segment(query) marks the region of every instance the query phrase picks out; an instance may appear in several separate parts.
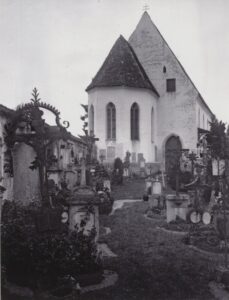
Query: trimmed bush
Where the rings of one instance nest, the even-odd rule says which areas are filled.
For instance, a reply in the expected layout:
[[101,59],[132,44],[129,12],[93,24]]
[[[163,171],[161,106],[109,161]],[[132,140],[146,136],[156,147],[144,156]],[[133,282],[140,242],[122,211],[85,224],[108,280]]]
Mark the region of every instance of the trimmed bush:
[[123,184],[123,176],[124,166],[122,160],[120,158],[116,158],[114,161],[113,171],[112,178],[112,182],[115,184],[119,185]]

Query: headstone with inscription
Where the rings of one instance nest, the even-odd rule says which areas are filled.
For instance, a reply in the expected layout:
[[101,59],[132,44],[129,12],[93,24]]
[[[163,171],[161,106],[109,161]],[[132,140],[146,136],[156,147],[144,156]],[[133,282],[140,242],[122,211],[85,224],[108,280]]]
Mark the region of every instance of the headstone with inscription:
[[95,240],[97,241],[99,234],[99,209],[100,199],[97,197],[95,192],[89,187],[78,187],[74,192],[70,199],[69,216],[69,230],[76,230],[76,228],[84,228],[84,234],[87,235],[94,228],[96,232]]

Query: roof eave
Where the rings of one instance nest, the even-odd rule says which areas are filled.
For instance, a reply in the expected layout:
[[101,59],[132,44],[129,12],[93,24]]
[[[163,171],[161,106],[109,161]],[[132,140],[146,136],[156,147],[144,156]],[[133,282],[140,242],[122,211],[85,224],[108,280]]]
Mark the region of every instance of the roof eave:
[[153,88],[141,87],[126,85],[117,85],[113,84],[115,85],[98,85],[88,86],[86,90],[84,91],[88,92],[92,90],[92,89],[99,88],[105,88],[120,87],[126,87],[130,88],[143,89],[148,90],[152,92],[159,98],[160,96],[158,92]]

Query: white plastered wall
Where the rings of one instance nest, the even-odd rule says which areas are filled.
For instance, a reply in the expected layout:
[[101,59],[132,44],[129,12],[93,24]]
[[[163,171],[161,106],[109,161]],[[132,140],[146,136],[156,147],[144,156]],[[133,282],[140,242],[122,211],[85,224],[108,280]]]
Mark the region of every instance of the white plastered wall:
[[[143,66],[148,76],[160,95],[157,114],[158,121],[157,125],[158,129],[157,132],[158,154],[159,160],[164,161],[164,147],[167,139],[172,135],[179,136],[182,144],[183,148],[193,149],[196,147],[197,139],[197,126],[196,105],[198,92],[181,65],[147,14],[144,15],[131,36],[129,41],[135,52],[140,62]],[[166,80],[173,78],[176,80],[176,92],[166,92]]]
[[[126,152],[127,151],[136,153],[136,161],[138,153],[142,153],[147,162],[155,162],[155,146],[157,143],[157,105],[158,99],[156,95],[152,92],[150,90],[144,89],[121,87],[105,87],[103,88],[95,88],[89,91],[88,96],[88,101],[89,109],[92,104],[94,107],[94,130],[95,136],[99,138],[99,141],[97,142],[98,150],[105,149],[110,146],[115,147],[115,156],[124,159]],[[115,105],[116,111],[116,141],[111,141],[107,140],[106,109],[107,105],[110,101]],[[139,134],[140,138],[139,141],[131,141],[130,132],[130,112],[132,104],[136,102],[139,106]],[[154,110],[154,127],[155,136],[152,142],[151,129],[151,117],[152,107]],[[89,118],[89,131],[90,129],[90,120]]]

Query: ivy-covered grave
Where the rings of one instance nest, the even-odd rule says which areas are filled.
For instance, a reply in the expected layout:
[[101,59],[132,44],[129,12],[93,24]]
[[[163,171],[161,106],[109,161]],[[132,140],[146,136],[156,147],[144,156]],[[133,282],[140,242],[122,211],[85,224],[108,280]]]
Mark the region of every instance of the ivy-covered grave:
[[[48,146],[60,136],[51,135],[45,122],[42,118],[43,113],[41,109],[46,109],[52,112],[56,118],[56,123],[62,139],[68,139],[69,133],[60,122],[60,112],[53,107],[40,101],[38,91],[34,88],[30,103],[18,107],[12,120],[7,124],[5,142],[9,151],[12,155],[15,144],[24,143],[33,148],[36,154],[35,160],[31,164],[30,169],[39,171],[40,200],[22,201],[5,201],[2,210],[2,228],[1,232],[2,252],[2,266],[3,292],[9,282],[22,286],[26,286],[37,292],[47,289],[55,289],[61,286],[69,286],[70,292],[82,285],[86,285],[100,282],[103,277],[103,270],[96,243],[96,239],[98,232],[98,203],[95,192],[89,187],[84,187],[75,191],[68,189],[66,182],[62,181],[60,186],[51,184],[48,175]],[[85,177],[85,173],[81,172],[81,182]],[[26,130],[20,131],[21,122]],[[86,169],[82,165],[82,172]],[[69,122],[64,122],[67,126]],[[12,172],[14,167],[12,163]]]
[[229,132],[224,123],[214,118],[212,119],[210,132],[201,132],[197,150],[197,153],[191,153],[191,161],[190,166],[192,171],[190,183],[183,184],[183,187],[190,196],[190,203],[188,208],[186,221],[178,216],[171,222],[162,226],[166,229],[177,232],[177,231],[187,233],[184,239],[185,242],[206,251],[216,253],[223,253],[225,256],[225,264],[227,267],[228,238],[229,236],[229,161]]
[[79,275],[102,271],[100,263],[97,254],[96,244],[94,243],[95,233],[92,229],[89,234],[85,235],[84,230],[85,224],[82,222],[80,226],[69,232],[67,226],[61,222],[59,228],[43,232],[38,229],[38,219],[37,217],[40,212],[45,213],[45,208],[42,208],[39,203],[32,203],[26,206],[19,203],[6,201],[2,210],[2,228],[1,232],[2,250],[2,267],[4,271],[5,279],[16,284],[29,287],[33,289],[40,289],[51,288],[59,285],[68,279],[73,278],[77,282]]

